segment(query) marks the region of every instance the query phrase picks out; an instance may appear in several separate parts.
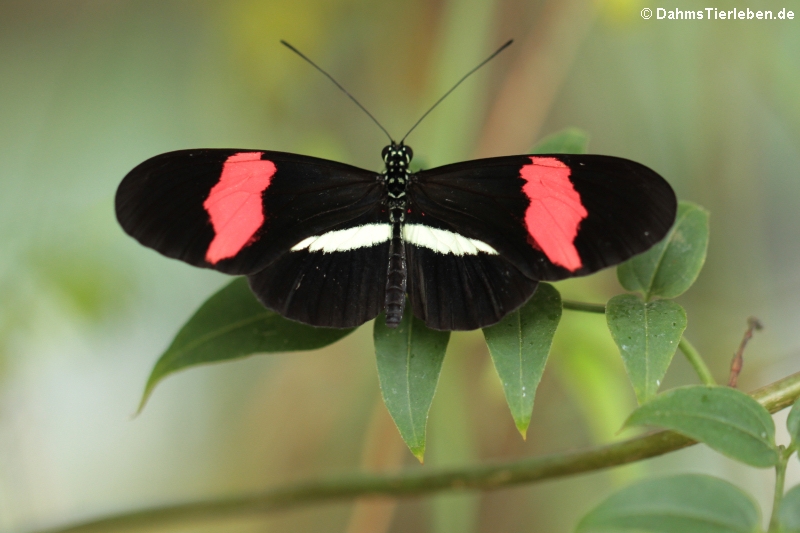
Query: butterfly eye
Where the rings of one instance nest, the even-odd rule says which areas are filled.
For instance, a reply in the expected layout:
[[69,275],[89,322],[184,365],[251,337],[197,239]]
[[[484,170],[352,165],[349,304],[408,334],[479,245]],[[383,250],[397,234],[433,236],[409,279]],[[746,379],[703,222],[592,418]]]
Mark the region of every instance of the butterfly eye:
[[382,158],[385,163],[388,159],[388,157],[390,152],[391,146],[387,146],[383,148],[382,153]]
[[407,161],[411,161],[413,158],[413,151],[410,147],[406,146],[403,146],[404,150]]

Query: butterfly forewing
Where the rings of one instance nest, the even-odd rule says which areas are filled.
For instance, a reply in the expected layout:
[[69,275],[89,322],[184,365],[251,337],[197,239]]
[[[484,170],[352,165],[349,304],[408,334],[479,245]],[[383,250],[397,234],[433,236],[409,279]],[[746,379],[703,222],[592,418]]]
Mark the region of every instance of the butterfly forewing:
[[664,237],[675,219],[677,200],[669,184],[655,172],[636,162],[610,156],[557,154],[549,155],[500,157],[453,164],[417,173],[409,186],[410,211],[407,222],[441,228],[487,244],[525,276],[534,280],[557,280],[590,273],[621,262],[648,249]]
[[117,217],[123,228],[141,243],[166,255],[198,266],[212,268],[231,274],[252,274],[271,264],[302,240],[339,228],[372,212],[382,200],[383,188],[376,173],[335,162],[288,153],[232,149],[198,149],[166,153],[147,160],[132,170],[121,183],[116,196]]

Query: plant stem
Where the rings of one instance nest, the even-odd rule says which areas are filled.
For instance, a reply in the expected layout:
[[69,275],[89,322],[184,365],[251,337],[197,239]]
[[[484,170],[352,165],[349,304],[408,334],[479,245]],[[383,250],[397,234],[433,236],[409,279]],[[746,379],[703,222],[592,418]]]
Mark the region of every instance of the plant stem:
[[785,476],[788,461],[793,451],[791,447],[788,449],[781,445],[779,448],[779,463],[775,466],[776,472],[775,488],[772,511],[768,531],[770,533],[776,533],[780,531],[779,512],[784,492]]
[[564,300],[562,303],[563,309],[596,313],[603,314],[605,313],[605,304],[597,304],[567,300]]
[[715,385],[717,384],[705,362],[695,347],[683,336],[679,343],[679,347],[695,370],[703,384],[708,385]]
[[[659,431],[654,433],[619,442],[582,451],[562,453],[514,461],[465,466],[461,468],[433,470],[418,468],[392,475],[362,474],[299,483],[273,489],[262,493],[224,499],[207,500],[140,510],[90,521],[68,527],[51,529],[47,533],[84,533],[139,528],[151,528],[174,524],[262,515],[279,510],[297,506],[347,500],[368,496],[414,496],[452,490],[489,490],[590,472],[625,464],[660,455],[694,444],[692,440],[671,431]],[[751,396],[772,413],[791,405],[800,395],[800,372],[752,392]]]

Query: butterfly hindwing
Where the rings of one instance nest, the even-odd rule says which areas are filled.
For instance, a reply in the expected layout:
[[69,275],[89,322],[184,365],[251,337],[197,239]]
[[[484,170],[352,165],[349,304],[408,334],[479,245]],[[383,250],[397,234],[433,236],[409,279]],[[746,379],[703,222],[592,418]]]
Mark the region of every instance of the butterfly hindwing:
[[120,184],[116,197],[117,217],[123,228],[141,243],[167,256],[179,259],[196,266],[211,268],[230,274],[253,274],[278,259],[297,243],[311,236],[342,227],[372,211],[382,200],[383,188],[376,173],[339,163],[300,155],[277,152],[230,149],[197,149],[166,153],[147,160],[132,170]]
[[385,222],[385,214],[378,209],[355,221],[350,222],[346,228],[335,229],[310,237],[294,246],[288,252],[259,272],[248,277],[251,288],[262,304],[288,318],[316,326],[345,328],[357,326],[377,316],[383,309],[389,251],[390,225]]
[[495,323],[527,301],[536,289],[538,282],[525,276],[512,264],[499,255],[482,252],[471,254],[442,253],[426,246],[416,245],[406,242],[408,262],[408,283],[407,288],[412,312],[431,328],[441,330],[472,330]]

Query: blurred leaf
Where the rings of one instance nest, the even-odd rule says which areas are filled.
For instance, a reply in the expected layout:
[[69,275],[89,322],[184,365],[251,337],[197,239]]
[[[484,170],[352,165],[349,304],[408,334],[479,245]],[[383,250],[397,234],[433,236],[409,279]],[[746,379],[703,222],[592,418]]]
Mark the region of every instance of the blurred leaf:
[[423,156],[415,156],[409,165],[409,172],[416,173],[430,167],[425,157]]
[[86,318],[98,321],[104,319],[127,303],[134,285],[128,273],[116,268],[109,259],[97,254],[93,258],[90,254],[68,253],[55,249],[47,259],[36,258],[36,263],[31,266],[46,284],[55,289],[73,309]]
[[81,237],[80,242],[74,243],[72,238],[47,239],[34,247],[26,258],[25,269],[35,274],[45,288],[53,290],[72,311],[89,320],[100,321],[123,309],[130,300],[135,283],[129,270],[120,265],[113,249],[92,234],[84,236],[82,231],[75,230]]
[[737,487],[721,479],[699,474],[683,474],[664,478],[647,479],[627,487],[608,498],[586,515],[577,526],[576,533],[598,532],[631,533],[655,532],[662,533],[748,533],[759,531],[760,511],[750,496]]
[[521,308],[507,316],[497,324],[483,329],[484,334],[493,362],[504,388],[505,396],[517,428],[525,439],[532,412],[536,390],[541,379],[555,332],[561,317],[562,307],[560,294],[553,286],[546,283],[540,283],[532,298]]
[[662,300],[646,303],[636,296],[628,294],[621,294],[609,300],[606,309],[606,319],[613,338],[619,348],[625,367],[636,394],[638,402],[642,404],[656,395],[657,391],[675,353],[687,323],[686,313],[680,305],[672,301]]
[[131,300],[136,284],[129,265],[116,253],[115,240],[119,235],[118,225],[108,209],[107,198],[64,213],[58,208],[61,218],[58,224],[53,224],[46,233],[25,240],[26,248],[18,258],[26,272],[31,272],[43,289],[50,291],[63,303],[67,304],[67,310],[93,321],[106,320],[124,308]]
[[450,335],[449,331],[431,330],[407,308],[399,325],[394,329],[386,327],[384,315],[379,315],[374,324],[374,338],[379,378],[383,399],[402,437],[413,454],[422,462],[424,457],[426,425],[430,408],[436,388]]
[[[476,362],[486,362],[481,351],[475,349],[485,344],[480,332],[470,332],[451,337],[436,392],[436,402],[431,408],[428,423],[431,429],[427,434],[425,460],[426,466],[435,469],[456,469],[480,461],[479,444],[481,421],[469,407],[475,396],[474,384],[471,380]],[[482,494],[475,492],[463,492],[446,491],[428,498],[429,525],[428,533],[470,533],[478,530]]]
[[[617,348],[610,335],[604,315],[589,313],[571,313],[568,320],[562,320],[555,334],[548,364],[580,411],[594,443],[605,443],[623,438],[639,432],[638,428],[634,430],[617,431],[637,404]],[[611,476],[627,476],[629,472],[626,468],[611,470]]]
[[675,298],[684,292],[694,283],[705,261],[709,234],[709,214],[705,209],[692,203],[681,201],[679,205],[675,224],[664,239],[645,253],[636,256],[617,267],[618,279],[624,288],[631,291],[640,291],[647,301],[654,297],[667,298]]
[[697,385],[673,389],[659,395],[633,412],[624,425],[653,425],[673,430],[706,444],[717,451],[734,459],[756,467],[770,467],[778,463],[778,454],[775,444],[775,428],[770,413],[750,396],[733,388]]
[[787,418],[786,425],[792,439],[792,441],[796,446],[800,447],[800,398],[793,405]]
[[792,488],[784,494],[779,511],[779,521],[783,529],[783,533],[800,533],[800,485]]
[[270,353],[318,349],[333,343],[351,333],[353,329],[318,328],[289,320],[261,305],[249,289],[246,278],[242,277],[236,279],[209,298],[180,330],[169,347],[162,355],[154,367],[148,380],[139,409],[140,412],[156,384],[169,374],[191,366],[240,358],[259,353]]
[[552,134],[539,141],[535,147],[531,149],[530,153],[535,154],[555,154],[559,153],[572,154],[582,154],[586,152],[589,137],[587,133],[577,128],[568,128]]

